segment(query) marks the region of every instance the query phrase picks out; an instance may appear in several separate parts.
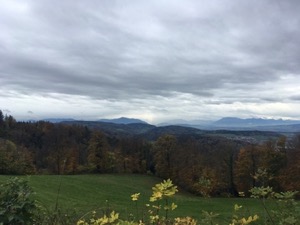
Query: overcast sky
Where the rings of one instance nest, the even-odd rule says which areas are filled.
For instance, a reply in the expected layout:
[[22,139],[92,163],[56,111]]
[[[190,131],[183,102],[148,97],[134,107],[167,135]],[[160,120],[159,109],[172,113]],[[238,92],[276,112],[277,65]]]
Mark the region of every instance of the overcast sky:
[[58,117],[91,120],[103,118],[115,118],[123,116],[142,119],[153,124],[172,119],[218,119],[225,116],[300,119],[300,1],[294,0],[129,0],[0,0],[0,110],[19,119],[37,119]]

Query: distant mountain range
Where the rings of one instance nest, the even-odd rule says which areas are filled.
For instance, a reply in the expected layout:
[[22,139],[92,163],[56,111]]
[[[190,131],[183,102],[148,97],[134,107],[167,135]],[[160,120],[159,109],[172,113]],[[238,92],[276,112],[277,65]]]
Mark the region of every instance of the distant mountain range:
[[113,139],[115,138],[141,138],[152,141],[156,140],[160,137],[165,134],[173,135],[179,138],[187,138],[185,139],[193,138],[200,139],[215,140],[219,138],[225,138],[237,141],[255,143],[272,139],[276,139],[281,135],[277,132],[261,131],[240,131],[218,130],[202,130],[192,127],[171,125],[169,126],[156,126],[144,123],[119,124],[115,123],[94,121],[65,121],[60,123],[71,125],[85,126],[91,129],[98,130],[104,133]]
[[164,134],[170,134],[178,137],[195,138],[207,138],[214,137],[227,138],[233,140],[252,143],[264,141],[276,138],[283,134],[292,137],[295,132],[300,132],[300,121],[294,120],[280,120],[256,118],[243,119],[234,117],[228,117],[215,121],[205,121],[199,120],[189,121],[181,120],[173,121],[174,124],[169,124],[171,122],[155,126],[138,119],[122,117],[121,118],[111,119],[103,119],[95,121],[80,121],[72,119],[47,119],[47,121],[53,122],[57,122],[72,125],[76,125],[85,126],[91,129],[100,130],[110,137],[115,137],[119,138],[124,137],[144,138],[150,140],[155,140]]
[[59,123],[65,121],[76,121],[74,119],[70,118],[47,118],[42,120],[45,121],[53,123]]
[[179,123],[173,123],[173,121],[162,124],[163,126],[168,125],[176,125],[192,127],[194,128],[208,130],[254,130],[263,131],[286,132],[300,132],[300,120],[286,120],[280,119],[276,120],[274,119],[252,118],[243,119],[235,117],[225,117],[221,119],[216,121],[200,121],[202,120],[194,121],[187,121]]
[[[101,119],[96,121],[101,122],[112,123],[119,124],[128,124],[139,123],[146,124],[148,123],[144,121],[139,119],[132,118],[120,117],[121,118],[107,119]],[[75,119],[69,118],[47,118],[42,120],[45,121],[53,123],[58,123],[68,121],[76,121]]]
[[213,125],[216,126],[235,127],[245,127],[266,126],[283,125],[300,124],[300,121],[298,120],[287,120],[279,119],[277,120],[273,119],[253,118],[243,119],[235,117],[226,117],[224,118],[223,118],[214,122]]
[[146,122],[139,119],[132,118],[120,117],[122,118],[110,119],[101,119],[97,121],[102,122],[106,122],[120,124],[129,124],[138,123],[147,124]]
[[[190,121],[184,120],[176,120],[170,121],[157,125],[158,127],[173,126],[190,127],[202,130],[243,130],[247,131],[252,130],[263,131],[286,132],[300,132],[300,120],[267,119],[259,118],[251,118],[243,119],[235,117],[224,117],[219,120],[215,121],[201,120],[194,120]],[[105,123],[130,125],[131,124],[140,124],[151,125],[146,122],[139,119],[133,118],[119,117],[121,118],[109,119],[102,119],[95,121],[84,121],[87,122],[98,122],[105,125]],[[65,122],[76,122],[76,120],[69,118],[52,118],[43,120],[54,123]]]

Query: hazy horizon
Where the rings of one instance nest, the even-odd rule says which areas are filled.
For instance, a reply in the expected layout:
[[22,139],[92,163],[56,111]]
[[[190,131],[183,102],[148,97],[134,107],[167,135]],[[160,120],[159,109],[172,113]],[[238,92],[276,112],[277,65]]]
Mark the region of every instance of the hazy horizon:
[[[96,119],[91,118],[87,119],[88,118],[82,118],[78,119],[70,117],[47,117],[34,120],[35,119],[19,119],[14,117],[17,121],[24,122],[30,122],[43,121],[48,121],[52,122],[56,120],[59,122],[62,121],[92,121],[97,122],[95,121],[106,122],[111,122],[114,120],[124,119],[127,120],[140,120],[149,124],[154,125],[166,125],[171,124],[178,125],[182,124],[199,125],[209,125],[212,123],[226,119],[230,119],[253,120],[257,119],[259,120],[274,121],[278,121],[276,122],[283,121],[282,125],[286,124],[285,122],[295,122],[299,122],[300,120],[293,120],[280,118],[276,118],[254,117],[249,117],[245,118],[235,117],[224,117],[213,119],[200,119],[190,120],[182,118],[166,120],[155,123],[152,123],[148,121],[141,118],[135,118],[122,116],[120,117],[94,118]],[[4,115],[11,115],[9,114],[5,114],[4,112]]]

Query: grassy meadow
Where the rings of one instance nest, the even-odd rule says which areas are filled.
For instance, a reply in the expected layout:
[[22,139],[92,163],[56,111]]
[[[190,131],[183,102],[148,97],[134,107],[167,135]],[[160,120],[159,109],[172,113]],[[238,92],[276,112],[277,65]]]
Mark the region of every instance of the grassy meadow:
[[[141,213],[146,210],[144,206],[148,201],[152,193],[152,186],[162,181],[158,178],[150,176],[125,174],[121,175],[101,174],[103,175],[64,175],[60,176],[52,175],[38,175],[23,177],[28,180],[35,193],[34,197],[39,203],[43,207],[47,209],[54,209],[57,202],[59,208],[66,211],[75,211],[79,217],[91,211],[95,210],[100,212],[105,210],[111,208],[120,213],[120,216],[128,219],[131,213],[136,214],[136,203],[131,201],[131,195],[138,192],[141,193],[140,200],[137,202],[138,206],[138,212]],[[179,206],[171,214],[171,216],[190,216],[197,219],[201,217],[202,210],[211,211],[220,214],[220,222],[225,221],[229,222],[233,211],[234,204],[242,205],[248,216],[263,211],[262,205],[260,204],[259,200],[243,198],[203,198],[192,195],[180,190],[175,196],[173,201]],[[0,183],[4,182],[11,176],[0,176]]]

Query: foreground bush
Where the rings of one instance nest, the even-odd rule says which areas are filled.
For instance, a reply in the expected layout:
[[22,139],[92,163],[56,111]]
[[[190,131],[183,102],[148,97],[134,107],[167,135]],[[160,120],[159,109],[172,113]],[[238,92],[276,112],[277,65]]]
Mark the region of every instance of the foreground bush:
[[13,225],[24,224],[32,224],[34,220],[34,213],[36,209],[36,205],[34,200],[30,199],[30,195],[32,194],[32,190],[28,185],[27,181],[15,177],[10,179],[4,184],[0,185],[0,225],[8,225],[15,224]]

